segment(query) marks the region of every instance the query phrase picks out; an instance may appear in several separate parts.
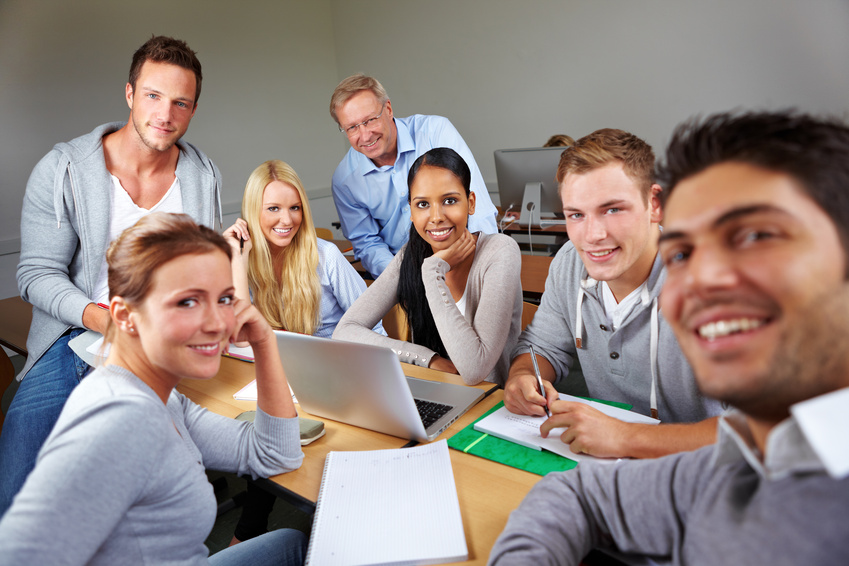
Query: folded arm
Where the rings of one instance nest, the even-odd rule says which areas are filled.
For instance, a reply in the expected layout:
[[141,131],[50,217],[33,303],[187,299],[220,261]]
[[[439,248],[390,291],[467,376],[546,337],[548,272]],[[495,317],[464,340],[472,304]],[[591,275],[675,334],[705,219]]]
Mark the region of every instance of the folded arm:
[[435,352],[423,346],[408,342],[393,339],[376,333],[373,329],[377,324],[398,302],[398,282],[403,251],[393,260],[384,272],[352,305],[339,322],[333,334],[333,339],[337,339],[380,346],[392,349],[399,357],[400,361],[428,368]]
[[503,249],[485,269],[480,292],[480,299],[473,317],[474,323],[469,323],[457,307],[446,284],[445,277],[449,267],[447,262],[435,256],[425,259],[422,266],[422,274],[427,300],[441,339],[451,360],[466,384],[473,385],[485,380],[492,371],[503,353],[513,318],[514,302],[521,285],[517,266],[522,262],[518,247],[511,246]]

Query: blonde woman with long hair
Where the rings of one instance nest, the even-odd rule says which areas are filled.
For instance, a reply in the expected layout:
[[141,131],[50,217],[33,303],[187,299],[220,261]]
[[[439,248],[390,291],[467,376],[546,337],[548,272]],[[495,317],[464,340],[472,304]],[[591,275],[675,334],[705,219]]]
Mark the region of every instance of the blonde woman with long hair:
[[232,268],[237,297],[252,301],[273,327],[329,338],[342,315],[366,288],[365,283],[334,244],[317,238],[308,200],[301,181],[292,167],[280,160],[271,160],[263,163],[252,172],[247,182],[243,198],[242,215],[224,234],[234,253]]
[[[233,251],[232,272],[237,297],[254,303],[272,327],[329,338],[344,313],[366,289],[365,283],[334,244],[317,238],[308,200],[301,181],[292,167],[280,160],[271,160],[263,163],[252,172],[246,184],[242,207],[242,217],[223,233]],[[251,538],[265,532],[274,497],[249,482],[247,499],[242,517],[236,529],[233,543]],[[378,324],[373,330],[385,335],[382,324]]]

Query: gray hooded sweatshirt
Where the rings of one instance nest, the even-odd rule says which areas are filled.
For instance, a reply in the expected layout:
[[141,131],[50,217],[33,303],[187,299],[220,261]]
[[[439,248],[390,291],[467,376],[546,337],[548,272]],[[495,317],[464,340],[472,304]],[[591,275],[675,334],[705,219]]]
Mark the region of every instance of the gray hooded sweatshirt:
[[[22,380],[35,362],[70,328],[81,327],[83,311],[90,302],[109,243],[112,180],[105,164],[102,142],[104,136],[121,128],[125,122],[103,124],[90,133],[68,142],[59,143],[35,166],[27,184],[21,218],[21,252],[17,272],[18,288],[22,298],[33,305],[33,317],[27,341],[28,359],[17,379]],[[216,216],[221,224],[220,173],[210,159],[193,145],[180,140],[177,145],[180,151],[175,174],[181,185],[183,210],[197,222],[213,228]]]
[[[703,397],[697,388],[692,371],[679,346],[673,332],[657,308],[656,300],[660,293],[666,272],[658,255],[655,261],[640,302],[615,330],[611,329],[606,317],[599,283],[590,278],[573,244],[567,241],[552,261],[539,308],[532,322],[520,336],[512,357],[529,351],[529,344],[555,368],[559,389],[569,393],[631,404],[636,412],[650,415],[654,364],[656,405],[659,419],[666,423],[697,422],[722,413],[720,402]],[[580,361],[584,379],[569,374],[576,358]],[[578,293],[583,294],[578,318]],[[576,338],[580,338],[581,348],[577,347]],[[657,318],[654,327],[651,320],[653,315]]]

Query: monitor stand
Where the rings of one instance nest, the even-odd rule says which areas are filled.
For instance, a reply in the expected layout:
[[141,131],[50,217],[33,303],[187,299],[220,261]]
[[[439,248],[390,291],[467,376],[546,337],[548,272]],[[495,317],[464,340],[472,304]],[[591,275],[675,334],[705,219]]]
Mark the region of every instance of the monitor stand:
[[531,182],[525,184],[522,206],[519,220],[519,224],[524,225],[533,225],[534,210],[537,211],[536,217],[539,222],[542,183],[538,182]]

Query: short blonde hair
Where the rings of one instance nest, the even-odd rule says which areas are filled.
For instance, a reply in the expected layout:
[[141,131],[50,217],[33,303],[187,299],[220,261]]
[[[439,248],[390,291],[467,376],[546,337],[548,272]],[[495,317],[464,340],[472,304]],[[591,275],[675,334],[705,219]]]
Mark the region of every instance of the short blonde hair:
[[568,174],[584,174],[614,162],[621,162],[625,172],[639,187],[647,205],[652,186],[655,182],[655,156],[651,147],[645,141],[630,133],[616,129],[604,128],[585,136],[563,151],[557,170],[556,180],[560,185]]
[[[291,166],[281,160],[269,160],[257,167],[251,174],[246,184],[242,205],[242,216],[248,224],[252,239],[253,248],[249,257],[248,279],[253,295],[254,304],[272,327],[313,335],[320,322],[321,285],[317,270],[319,261],[317,239],[307,196],[300,178]],[[285,248],[282,269],[276,273],[270,247],[263,234],[260,223],[264,192],[269,183],[279,181],[294,187],[301,200],[302,219],[301,224],[291,243]]]
[[377,79],[360,73],[359,73],[342,80],[333,92],[330,103],[330,113],[335,122],[339,125],[339,120],[337,116],[337,109],[344,104],[352,97],[359,92],[365,90],[371,91],[377,98],[381,107],[389,99],[385,89]]

